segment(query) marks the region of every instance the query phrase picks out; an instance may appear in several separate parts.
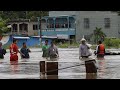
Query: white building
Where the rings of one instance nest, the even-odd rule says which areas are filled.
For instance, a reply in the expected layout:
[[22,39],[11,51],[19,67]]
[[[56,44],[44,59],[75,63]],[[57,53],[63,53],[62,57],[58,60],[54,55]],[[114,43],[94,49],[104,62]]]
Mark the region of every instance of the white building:
[[118,16],[118,14],[114,12],[108,11],[50,11],[49,14],[49,16],[53,16],[66,15],[75,15],[76,17],[76,32],[75,37],[76,35],[76,40],[78,41],[84,36],[82,35],[89,36],[92,34],[96,27],[101,28],[102,28],[102,30],[107,36],[108,37],[113,37],[120,38],[120,16]]

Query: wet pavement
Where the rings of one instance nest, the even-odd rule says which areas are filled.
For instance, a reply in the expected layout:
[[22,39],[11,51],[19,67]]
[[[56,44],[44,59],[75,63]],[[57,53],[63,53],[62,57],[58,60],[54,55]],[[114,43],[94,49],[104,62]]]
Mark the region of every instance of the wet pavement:
[[[18,53],[19,57],[19,61],[17,62],[10,62],[9,60],[10,54],[8,49],[7,51],[7,55],[6,53],[5,58],[0,60],[0,79],[40,79],[40,73],[39,62],[47,59],[40,57],[42,56],[42,52],[41,49],[38,48],[34,49],[36,48],[32,49],[31,48],[30,59],[21,59],[20,55]],[[79,60],[79,53],[78,48],[69,48],[63,49],[59,48],[59,56],[60,56],[58,60],[58,69],[63,68],[71,66],[73,66],[77,65],[82,64],[82,65],[70,68],[64,69],[58,71],[58,79],[85,79],[87,78],[85,68],[84,62]],[[97,79],[120,79],[120,55],[108,55],[102,60],[97,60],[98,71],[97,75]],[[92,57],[95,58],[94,54]]]

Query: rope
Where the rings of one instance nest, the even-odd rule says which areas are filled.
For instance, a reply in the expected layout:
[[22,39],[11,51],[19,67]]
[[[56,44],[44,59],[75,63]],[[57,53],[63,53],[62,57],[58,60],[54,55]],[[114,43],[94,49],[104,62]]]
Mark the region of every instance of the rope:
[[74,67],[83,65],[85,64],[78,64],[80,65],[76,65],[63,68],[51,70],[46,72],[42,72],[43,74],[56,71],[65,69]]
[[[63,68],[51,70],[50,71],[42,72],[43,74],[56,71],[65,69],[74,67],[84,65],[86,64],[78,64],[80,65],[76,65]],[[46,58],[47,60],[49,59],[47,58]],[[96,59],[96,58],[95,57],[95,59]]]

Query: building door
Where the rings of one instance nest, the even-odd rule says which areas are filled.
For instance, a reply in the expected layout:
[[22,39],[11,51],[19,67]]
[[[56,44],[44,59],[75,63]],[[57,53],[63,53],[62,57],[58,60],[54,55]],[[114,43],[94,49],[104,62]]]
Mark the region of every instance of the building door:
[[72,43],[75,42],[75,35],[70,35],[70,44],[74,44]]

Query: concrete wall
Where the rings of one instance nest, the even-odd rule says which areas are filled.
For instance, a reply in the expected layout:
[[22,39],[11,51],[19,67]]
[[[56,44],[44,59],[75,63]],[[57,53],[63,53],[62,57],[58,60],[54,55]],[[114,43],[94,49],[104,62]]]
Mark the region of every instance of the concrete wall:
[[118,16],[118,36],[120,39],[120,16]]
[[33,24],[39,24],[36,22],[30,22],[28,28],[28,35],[32,35],[33,36],[35,34],[39,35],[38,34],[38,30],[33,30]]
[[[38,30],[33,30],[33,25],[38,25],[38,22],[30,22],[29,24],[28,35],[33,35],[31,36],[36,35],[38,35]],[[41,27],[43,32],[43,29],[45,32],[46,28],[46,22],[44,22],[40,25],[43,25]]]

